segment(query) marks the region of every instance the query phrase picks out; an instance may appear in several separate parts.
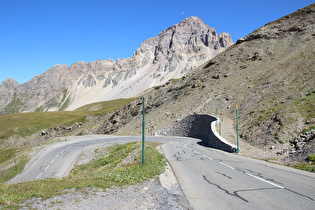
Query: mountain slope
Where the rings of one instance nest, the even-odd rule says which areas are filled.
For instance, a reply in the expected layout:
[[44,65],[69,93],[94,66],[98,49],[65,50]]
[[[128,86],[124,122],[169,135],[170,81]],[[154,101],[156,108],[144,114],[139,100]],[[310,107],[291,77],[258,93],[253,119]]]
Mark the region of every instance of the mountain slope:
[[118,59],[117,62],[110,60],[97,60],[97,62],[88,63],[81,61],[70,66],[69,68],[65,65],[57,65],[44,73],[33,78],[24,84],[19,85],[13,79],[9,79],[3,82],[0,86],[0,108],[2,115],[16,112],[35,111],[73,110],[77,108],[90,103],[121,98],[126,98],[133,97],[154,86],[163,84],[173,78],[179,78],[195,67],[200,65],[221,52],[233,43],[229,34],[225,33],[217,34],[215,30],[207,25],[198,17],[189,17],[179,23],[164,30],[156,37],[151,38],[142,43],[132,57],[125,59]]
[[[280,19],[267,24],[248,35],[211,60],[195,69],[177,81],[173,80],[146,94],[146,120],[148,133],[153,133],[171,125],[193,112],[219,116],[221,106],[222,110],[223,127],[229,122],[235,122],[235,105],[239,104],[240,124],[240,135],[242,140],[254,146],[266,149],[274,158],[296,157],[298,159],[306,159],[308,154],[315,153],[314,132],[304,133],[315,128],[315,85],[315,3]],[[132,103],[118,111],[107,119],[94,133],[108,133],[129,134],[141,132],[141,100]],[[222,133],[230,141],[235,143],[236,139],[232,132]],[[268,148],[278,148],[273,151]]]

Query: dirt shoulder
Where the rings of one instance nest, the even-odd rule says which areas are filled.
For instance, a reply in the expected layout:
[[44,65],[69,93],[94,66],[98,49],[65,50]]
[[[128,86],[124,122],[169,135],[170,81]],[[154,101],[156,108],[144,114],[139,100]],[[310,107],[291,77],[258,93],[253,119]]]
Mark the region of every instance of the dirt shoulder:
[[158,177],[135,185],[131,185],[119,188],[115,187],[106,190],[95,188],[86,188],[79,190],[72,189],[66,190],[62,194],[46,200],[39,198],[35,198],[25,201],[25,203],[20,206],[23,209],[45,209],[49,208],[58,209],[130,209],[189,209],[189,205],[170,167],[168,165],[166,171]]

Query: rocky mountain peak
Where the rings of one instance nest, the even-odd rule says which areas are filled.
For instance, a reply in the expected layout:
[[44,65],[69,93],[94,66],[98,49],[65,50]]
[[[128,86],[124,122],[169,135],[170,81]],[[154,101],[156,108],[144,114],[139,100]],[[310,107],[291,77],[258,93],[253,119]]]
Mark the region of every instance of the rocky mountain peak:
[[18,82],[13,79],[15,78],[11,78],[11,77],[7,79],[1,83],[1,86],[9,88],[12,87],[14,87],[20,84]]
[[[155,54],[155,61],[158,61],[164,58],[170,58],[174,54],[179,54],[183,53],[187,55],[191,55],[199,52],[207,54],[212,54],[213,53],[208,51],[219,50],[233,44],[233,42],[230,35],[226,33],[217,34],[215,29],[205,24],[201,19],[197,17],[192,16],[185,19],[179,23],[172,26],[168,28],[161,32],[158,36],[158,47]],[[209,56],[213,58],[213,55]]]
[[205,24],[200,18],[191,16],[164,30],[155,37],[150,38],[144,41],[130,58],[123,58],[116,61],[109,59],[89,63],[82,61],[72,64],[69,68],[65,65],[56,65],[44,73],[33,78],[25,84],[19,86],[16,91],[16,97],[14,98],[7,94],[1,98],[0,105],[0,112],[7,106],[13,106],[14,102],[11,100],[17,100],[23,104],[22,111],[30,111],[39,110],[52,111],[65,109],[72,110],[89,103],[115,99],[135,97],[144,91],[155,86],[164,84],[171,79],[179,78],[192,69],[202,64],[224,50],[233,43],[230,35],[226,33],[217,34],[215,29]]

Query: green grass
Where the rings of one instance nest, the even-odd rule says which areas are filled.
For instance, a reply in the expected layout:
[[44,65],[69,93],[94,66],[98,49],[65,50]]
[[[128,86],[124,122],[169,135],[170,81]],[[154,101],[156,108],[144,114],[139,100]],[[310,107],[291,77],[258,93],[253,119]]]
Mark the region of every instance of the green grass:
[[293,167],[301,170],[304,170],[312,172],[315,172],[315,165],[314,163],[308,164],[310,163],[304,163],[296,165]]
[[0,118],[0,139],[4,139],[14,135],[25,137],[29,136],[41,130],[57,126],[63,124],[71,125],[77,122],[84,122],[86,116],[89,115],[96,115],[96,116],[113,111],[115,111],[122,107],[134,99],[133,97],[129,99],[121,99],[110,101],[95,103],[84,106],[74,111],[43,112],[18,113],[2,116]]
[[308,159],[309,161],[313,161],[314,163],[315,159],[315,154],[310,154],[309,156],[308,154]]
[[[0,184],[0,204],[6,207],[13,208],[18,207],[17,203],[23,203],[25,199],[30,199],[34,197],[46,199],[63,193],[64,190],[73,188],[82,190],[87,187],[108,188],[114,186],[121,186],[129,184],[133,184],[141,182],[149,178],[152,178],[162,173],[165,168],[165,159],[156,149],[158,143],[148,142],[145,149],[146,153],[145,159],[146,161],[143,167],[140,159],[141,153],[140,143],[129,143],[112,147],[108,149],[107,155],[93,161],[86,165],[75,167],[72,171],[69,176],[62,178],[48,178],[46,179],[33,181],[7,185],[8,184]],[[119,163],[133,151],[137,151],[138,154],[136,160],[118,168],[117,165]]]
[[[6,170],[0,171],[0,186],[2,182],[3,183],[4,183],[10,180],[23,170],[25,166],[29,160],[26,156],[20,156],[16,157],[17,161],[16,159],[17,168],[15,168],[15,165],[14,165],[10,167]],[[12,157],[9,159],[13,162],[12,163],[14,162],[14,158]]]
[[250,116],[254,114],[255,113],[255,109],[254,111],[250,111],[249,114]]
[[12,148],[7,148],[1,151],[0,152],[0,163],[2,163],[8,161],[9,159],[13,159],[13,157],[15,153],[16,150]]
[[0,117],[0,139],[8,138],[13,135],[17,135],[23,137],[29,136],[43,129],[44,129],[62,124],[72,124],[78,121],[83,121],[85,118],[86,112],[69,112],[64,111],[62,112],[41,112],[19,113],[13,114]]
[[[85,106],[76,111],[43,112],[22,113],[6,115],[0,117],[0,166],[1,164],[0,173],[0,183],[4,183],[11,179],[23,169],[28,161],[28,157],[26,155],[31,148],[39,144],[33,145],[32,143],[22,144],[17,144],[8,142],[8,138],[14,135],[14,139],[20,137],[24,138],[42,130],[55,127],[62,125],[70,126],[77,122],[85,122],[86,116],[91,115],[97,116],[111,111],[115,111],[134,99],[123,99],[98,103]],[[14,162],[14,156],[16,157],[17,169],[15,169]],[[40,144],[45,144],[45,141]]]
[[315,174],[315,154],[309,154],[308,157],[308,161],[311,161],[308,163],[303,163],[295,165],[293,167],[301,170],[305,170],[307,171],[314,172]]
[[118,99],[110,101],[100,102],[89,104],[79,108],[74,111],[86,111],[94,113],[96,115],[102,114],[105,112],[113,111],[117,111],[117,110],[135,99],[136,98],[130,98],[126,99]]
[[301,114],[301,115],[307,119],[310,119],[315,118],[315,89],[311,90],[301,99],[296,100],[295,103],[296,108]]

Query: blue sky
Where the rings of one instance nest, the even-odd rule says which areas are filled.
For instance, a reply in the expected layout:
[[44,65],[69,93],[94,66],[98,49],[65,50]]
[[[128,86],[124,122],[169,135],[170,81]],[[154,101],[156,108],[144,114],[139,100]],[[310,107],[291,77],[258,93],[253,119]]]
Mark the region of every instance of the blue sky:
[[234,41],[244,36],[267,23],[315,2],[311,0],[284,0],[244,1],[227,0],[223,1],[213,0],[202,1],[196,0],[182,1],[162,0],[157,1],[143,0],[110,1],[100,0],[0,0],[0,83],[10,77],[21,83],[25,83],[33,77],[46,71],[57,64],[65,64],[70,65],[79,61],[91,62],[99,59],[106,60],[110,58],[114,59],[130,57],[145,39],[156,36],[163,30],[190,16],[198,16],[209,26],[215,28],[218,33],[225,32],[230,33]]

